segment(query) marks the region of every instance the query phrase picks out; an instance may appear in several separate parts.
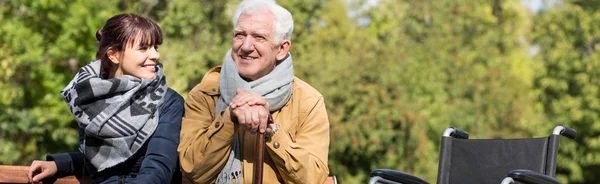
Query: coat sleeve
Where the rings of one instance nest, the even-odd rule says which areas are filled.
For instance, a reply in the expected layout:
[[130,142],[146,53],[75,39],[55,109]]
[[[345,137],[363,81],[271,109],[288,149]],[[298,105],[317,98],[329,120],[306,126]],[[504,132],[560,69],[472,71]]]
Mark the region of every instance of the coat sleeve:
[[186,177],[197,183],[211,183],[215,181],[219,173],[226,163],[231,149],[231,144],[235,130],[234,123],[230,121],[229,110],[224,110],[214,119],[214,112],[210,110],[215,108],[213,97],[200,90],[200,86],[197,86],[189,92],[185,105],[185,115],[182,121],[181,139],[181,143],[178,148],[182,171]]
[[300,118],[300,125],[296,133],[292,135],[287,132],[281,131],[277,131],[270,141],[266,141],[268,153],[273,160],[279,173],[281,174],[283,180],[287,183],[323,183],[330,172],[327,165],[328,160],[329,136],[329,123],[325,106],[322,96],[308,101],[304,101],[315,105],[310,105],[299,114]]
[[184,111],[183,107],[184,103],[184,99],[179,95],[173,91],[173,95],[165,101],[165,103],[161,109],[161,112],[157,129],[148,141],[148,147],[144,158],[141,164],[140,170],[135,178],[128,178],[124,181],[127,183],[155,183],[159,184],[166,183],[170,183],[174,173],[176,173],[176,169],[178,169],[178,156],[177,149],[179,142],[179,135],[181,127],[181,122]]
[[57,173],[53,176],[58,178],[73,175],[77,176],[81,176],[83,173],[83,162],[85,158],[85,156],[80,152],[67,152],[69,153],[65,153],[51,154],[46,156],[46,160],[49,161],[53,161],[56,163],[57,167]]
[[[63,177],[72,175],[79,176],[85,175],[89,175],[90,171],[84,171],[84,162],[86,158],[82,152],[68,152],[66,153],[50,154],[46,156],[46,161],[54,161],[57,166],[57,172],[54,177]],[[78,128],[79,138],[80,143],[83,144],[84,135],[84,131],[82,128]]]

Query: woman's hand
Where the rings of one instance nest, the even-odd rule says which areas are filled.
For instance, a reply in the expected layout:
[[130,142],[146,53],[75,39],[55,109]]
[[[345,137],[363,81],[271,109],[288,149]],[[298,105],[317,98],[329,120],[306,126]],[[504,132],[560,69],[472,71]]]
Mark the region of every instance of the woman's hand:
[[28,178],[30,182],[35,183],[40,183],[41,180],[55,175],[57,172],[57,166],[55,162],[53,161],[44,161],[34,160],[28,170]]

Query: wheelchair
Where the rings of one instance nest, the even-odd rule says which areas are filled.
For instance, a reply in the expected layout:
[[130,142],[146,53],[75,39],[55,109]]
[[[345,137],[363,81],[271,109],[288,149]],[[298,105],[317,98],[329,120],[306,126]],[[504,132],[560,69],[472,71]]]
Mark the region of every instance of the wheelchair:
[[[547,137],[539,138],[509,139],[468,139],[469,135],[466,131],[451,127],[445,130],[442,137],[438,170],[437,184],[483,184],[492,183],[511,184],[515,183],[538,184],[560,184],[561,182],[554,178],[556,169],[556,161],[559,143],[559,139],[561,135],[571,139],[576,137],[576,131],[563,125],[558,125],[554,129],[552,134]],[[396,184],[430,184],[417,176],[402,172],[388,169],[376,169],[371,172],[369,184],[381,183]]]

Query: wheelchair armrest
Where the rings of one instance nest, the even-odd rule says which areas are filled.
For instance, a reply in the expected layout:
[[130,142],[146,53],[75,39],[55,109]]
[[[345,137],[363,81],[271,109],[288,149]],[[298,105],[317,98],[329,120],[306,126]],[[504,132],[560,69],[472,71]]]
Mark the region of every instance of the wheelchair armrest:
[[386,180],[397,182],[404,184],[429,184],[429,183],[422,179],[416,176],[414,176],[410,174],[398,171],[389,169],[376,169],[370,173],[370,177],[380,177]]
[[451,137],[459,139],[468,139],[469,137],[469,136],[468,132],[465,131],[457,128],[451,127],[445,130],[443,134],[443,137]]
[[554,135],[562,135],[566,137],[571,139],[575,139],[577,134],[576,130],[575,130],[564,125],[560,124],[561,125],[556,126],[553,132]]
[[522,169],[516,169],[518,170],[513,170],[509,172],[508,177],[512,178],[515,181],[523,183],[532,184],[561,184],[561,182],[554,178],[534,171]]

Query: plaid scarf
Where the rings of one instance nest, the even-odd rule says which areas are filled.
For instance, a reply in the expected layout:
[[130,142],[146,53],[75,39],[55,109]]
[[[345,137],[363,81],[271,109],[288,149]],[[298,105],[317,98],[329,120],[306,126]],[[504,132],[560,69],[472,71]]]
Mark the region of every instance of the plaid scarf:
[[81,145],[80,149],[86,157],[96,168],[98,172],[123,162],[131,156],[145,143],[154,132],[158,124],[159,115],[157,109],[162,102],[167,89],[166,78],[162,70],[162,65],[157,63],[156,68],[157,72],[155,78],[151,80],[142,79],[127,75],[107,79],[106,73],[101,72],[100,61],[96,60],[80,69],[71,82],[65,87],[61,93],[69,108],[81,128],[85,130],[84,141]]

